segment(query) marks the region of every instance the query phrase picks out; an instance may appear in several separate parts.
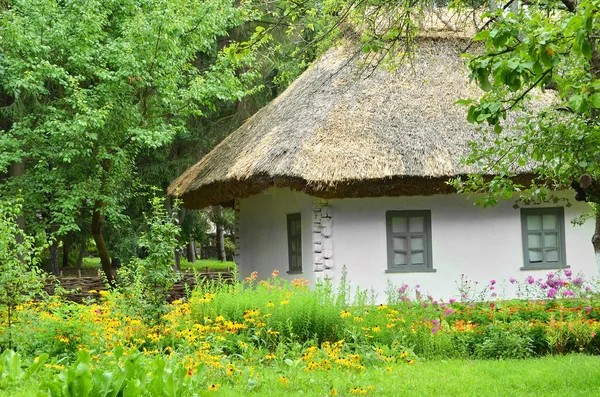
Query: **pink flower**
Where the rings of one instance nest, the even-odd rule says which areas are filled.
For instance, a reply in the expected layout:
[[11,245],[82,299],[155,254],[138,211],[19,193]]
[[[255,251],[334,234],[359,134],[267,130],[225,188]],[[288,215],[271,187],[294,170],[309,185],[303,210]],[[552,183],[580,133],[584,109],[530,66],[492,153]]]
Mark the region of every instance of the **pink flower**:
[[591,288],[588,284],[585,288],[586,291],[590,291]]
[[450,297],[449,302],[450,304],[454,303],[456,300],[457,299],[451,298]]
[[585,307],[584,310],[589,314],[591,312],[592,308],[593,307],[587,306],[589,307]]
[[517,280],[513,277],[512,276],[509,280],[511,284],[514,284]]
[[448,315],[454,314],[454,310],[452,308],[448,308],[445,310],[445,314]]
[[535,279],[531,276],[528,276],[527,281],[529,284],[533,284],[535,283]]
[[497,280],[494,279],[490,280],[490,284],[493,285],[497,284],[496,283],[496,281]]
[[492,284],[489,288],[490,290],[494,290],[495,288]]
[[556,289],[555,288],[551,288],[548,290],[547,297],[551,298],[555,298],[554,297],[556,293]]
[[570,278],[572,275],[572,271],[568,270],[564,270],[564,272],[565,276]]

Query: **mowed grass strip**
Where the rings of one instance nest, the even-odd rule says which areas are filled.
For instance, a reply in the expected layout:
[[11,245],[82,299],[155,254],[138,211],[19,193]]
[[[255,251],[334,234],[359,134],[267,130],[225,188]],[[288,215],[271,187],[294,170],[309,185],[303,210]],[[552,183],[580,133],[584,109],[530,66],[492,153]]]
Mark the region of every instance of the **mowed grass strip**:
[[400,396],[591,396],[600,396],[600,357],[577,355],[570,355],[521,360],[469,360],[421,361],[413,365],[393,364],[388,367],[369,367],[358,373],[339,370],[300,372],[294,373],[280,367],[255,367],[261,379],[260,384],[250,389],[244,384],[223,384],[214,395],[230,396],[249,395],[271,396],[294,395],[319,396],[353,396],[358,395],[395,397]]

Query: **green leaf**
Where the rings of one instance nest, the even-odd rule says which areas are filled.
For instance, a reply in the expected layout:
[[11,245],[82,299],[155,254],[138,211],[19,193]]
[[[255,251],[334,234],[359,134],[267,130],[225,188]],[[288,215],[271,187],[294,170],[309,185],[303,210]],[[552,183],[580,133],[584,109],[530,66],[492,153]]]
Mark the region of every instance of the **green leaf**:
[[594,93],[590,98],[590,102],[593,108],[600,108],[600,93]]

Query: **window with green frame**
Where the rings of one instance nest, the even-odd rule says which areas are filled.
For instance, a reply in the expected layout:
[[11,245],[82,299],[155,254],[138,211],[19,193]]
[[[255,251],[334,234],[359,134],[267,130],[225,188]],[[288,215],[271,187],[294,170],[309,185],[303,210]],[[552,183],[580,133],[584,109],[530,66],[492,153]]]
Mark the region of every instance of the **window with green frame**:
[[289,272],[292,273],[302,272],[302,240],[301,236],[302,232],[301,221],[301,213],[287,214],[287,226],[288,248],[289,268]]
[[549,269],[562,268],[566,267],[564,211],[563,207],[555,207],[551,208],[521,208],[522,243],[523,241],[524,263],[523,270],[536,269]]
[[431,210],[421,210],[419,211],[386,211],[386,221],[388,256],[388,263],[387,272],[420,272],[434,271],[432,257],[431,226]]

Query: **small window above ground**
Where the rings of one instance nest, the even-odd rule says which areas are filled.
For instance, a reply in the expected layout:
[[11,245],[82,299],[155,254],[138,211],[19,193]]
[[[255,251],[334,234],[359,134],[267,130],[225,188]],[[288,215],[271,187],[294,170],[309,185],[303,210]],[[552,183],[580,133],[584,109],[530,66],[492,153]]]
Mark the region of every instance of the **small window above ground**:
[[433,269],[431,243],[431,211],[427,210],[421,211],[387,211],[386,216],[387,242],[388,252],[388,265],[387,272],[405,272],[436,271]]
[[287,214],[287,228],[288,246],[289,268],[289,273],[302,273],[302,241],[301,236],[302,232],[301,225],[301,213]]
[[521,270],[538,269],[553,269],[566,267],[565,241],[564,210],[561,206],[557,208],[527,208],[521,209],[521,216],[522,234],[524,257],[524,266]]

